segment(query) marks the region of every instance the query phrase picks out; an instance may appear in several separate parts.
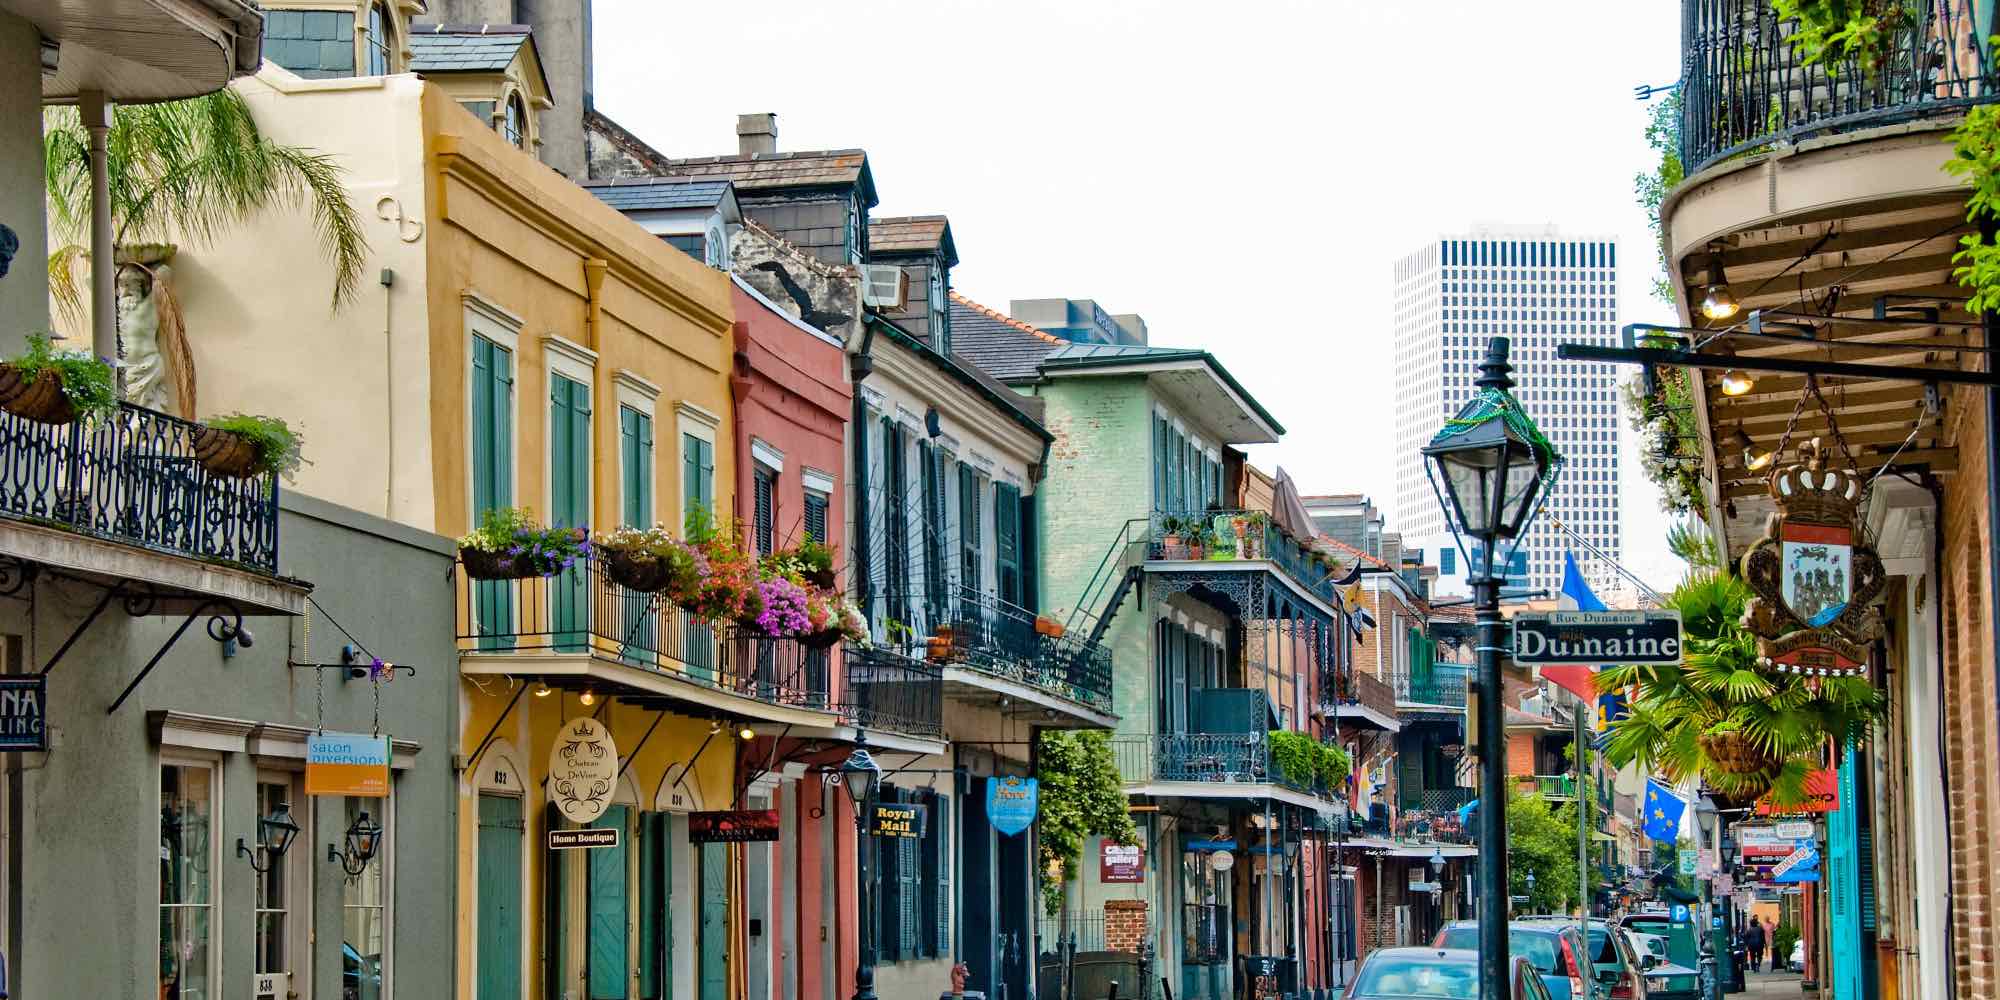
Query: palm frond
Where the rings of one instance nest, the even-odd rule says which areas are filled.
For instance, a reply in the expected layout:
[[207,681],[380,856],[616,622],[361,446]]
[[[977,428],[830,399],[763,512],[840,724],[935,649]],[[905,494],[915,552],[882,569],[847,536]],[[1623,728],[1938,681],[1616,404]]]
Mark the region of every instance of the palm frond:
[[50,249],[47,261],[49,292],[60,318],[75,327],[83,327],[87,321],[83,292],[77,281],[77,263],[88,260],[87,250],[81,245],[71,243]]

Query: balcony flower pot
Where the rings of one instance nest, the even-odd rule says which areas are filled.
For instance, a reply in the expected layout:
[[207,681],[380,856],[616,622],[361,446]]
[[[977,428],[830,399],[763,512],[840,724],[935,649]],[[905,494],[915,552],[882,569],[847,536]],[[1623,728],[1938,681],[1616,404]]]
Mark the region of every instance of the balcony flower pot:
[[240,434],[208,427],[200,427],[193,432],[191,440],[197,461],[212,475],[228,478],[249,478],[257,472],[258,454],[256,447],[250,439]]
[[229,478],[248,478],[277,471],[290,480],[303,462],[301,457],[302,437],[279,418],[241,414],[231,414],[209,419],[193,431],[191,441],[197,461],[212,475]]
[[1065,634],[1066,628],[1063,623],[1047,616],[1038,616],[1035,620],[1035,629],[1038,634],[1052,638],[1060,638]]
[[85,351],[55,350],[45,337],[31,335],[27,352],[0,365],[0,409],[29,420],[54,425],[67,424],[81,417],[92,417],[111,413],[118,406],[116,384],[109,364]]
[[604,549],[602,562],[607,578],[627,590],[639,593],[652,594],[665,589],[673,579],[673,568],[667,561],[652,555],[629,549]]
[[928,659],[934,662],[948,661],[952,658],[954,649],[954,632],[950,626],[940,626],[935,634],[926,638],[926,654]]
[[589,535],[583,528],[541,527],[523,507],[488,510],[482,515],[479,527],[459,539],[460,561],[468,577],[480,580],[515,579],[552,576],[570,568],[592,551]]
[[461,564],[467,577],[474,580],[502,580],[525,579],[545,575],[537,572],[531,560],[503,551],[492,551],[462,546],[459,551]]
[[22,378],[20,370],[11,365],[0,365],[0,409],[28,420],[53,425],[68,424],[76,419],[76,411],[64,395],[60,377],[53,370],[43,370],[31,380]]

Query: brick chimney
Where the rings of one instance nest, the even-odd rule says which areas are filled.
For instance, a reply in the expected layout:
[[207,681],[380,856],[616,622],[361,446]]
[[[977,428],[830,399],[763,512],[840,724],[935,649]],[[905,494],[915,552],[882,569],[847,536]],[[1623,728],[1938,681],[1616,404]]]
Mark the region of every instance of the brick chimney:
[[745,156],[774,154],[777,150],[777,134],[776,115],[772,113],[739,114],[736,127],[739,143],[739,154]]

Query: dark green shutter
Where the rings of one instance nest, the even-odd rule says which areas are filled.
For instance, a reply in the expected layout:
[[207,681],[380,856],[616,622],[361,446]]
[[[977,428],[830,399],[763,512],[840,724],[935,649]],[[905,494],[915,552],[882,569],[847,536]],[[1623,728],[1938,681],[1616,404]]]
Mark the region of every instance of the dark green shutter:
[[974,595],[980,593],[983,580],[981,505],[981,488],[977,472],[970,465],[960,465],[961,585],[967,594]]
[[683,483],[682,490],[684,517],[684,529],[696,510],[705,511],[714,522],[714,446],[711,442],[691,434],[683,434]]
[[[590,519],[589,498],[591,466],[589,386],[552,372],[549,434],[551,441],[551,525],[587,528]],[[585,566],[573,566],[549,581],[550,611],[556,647],[564,652],[584,649],[589,607]]]
[[[567,922],[569,914],[566,889],[567,856],[551,851],[544,867],[544,948],[545,996],[558,997],[573,993],[574,983],[569,979],[567,945]],[[553,802],[545,807],[545,830],[563,829],[564,819]]]
[[[915,958],[921,955],[922,902],[926,881],[923,873],[920,847],[922,842],[917,838],[901,837],[895,839],[899,885],[898,902],[898,958]],[[907,803],[919,803],[923,800],[912,790],[905,790],[900,799]]]
[[666,813],[649,812],[639,814],[639,860],[640,908],[639,912],[640,962],[639,996],[648,1000],[659,1000],[664,994],[663,984],[671,979],[662,975],[662,970],[671,968],[667,950],[671,939],[669,905],[671,861],[671,846]]
[[521,993],[521,856],[524,827],[520,797],[482,794],[478,796],[477,945],[476,1000],[519,1000]]
[[1039,613],[1039,527],[1035,510],[1035,498],[1031,495],[1019,498],[1017,519],[1019,540],[1018,549],[1019,555],[1020,597],[1019,604],[1030,613]]
[[[513,353],[482,336],[472,337],[472,410],[471,415],[473,512],[468,527],[475,527],[484,512],[513,506]],[[513,645],[514,604],[512,587],[504,580],[472,584],[481,649],[497,649]]]
[[753,540],[759,555],[768,555],[774,551],[775,537],[775,514],[774,505],[775,475],[768,469],[758,465],[753,471]]
[[621,462],[624,477],[621,510],[624,525],[644,528],[653,524],[653,433],[651,417],[633,408],[621,406],[619,410]]
[[998,595],[1002,600],[1018,606],[1022,603],[1019,542],[1020,538],[1020,501],[1018,489],[1010,484],[995,483],[995,558]]
[[907,445],[905,433],[891,417],[884,420],[884,462],[887,511],[883,550],[886,562],[886,592],[889,618],[907,625],[911,624],[909,580],[909,551]]
[[952,828],[950,823],[951,799],[942,793],[932,793],[929,832],[932,919],[930,926],[935,930],[929,954],[935,957],[952,957],[951,928],[951,858]]
[[[880,897],[876,902],[877,919],[876,944],[883,960],[894,961],[900,958],[902,902],[905,884],[900,868],[901,854],[899,847],[902,839],[871,836],[866,838],[874,855],[874,884]],[[883,784],[877,790],[877,802],[896,803],[901,801],[901,789]]]
[[945,507],[942,463],[944,454],[925,440],[918,443],[920,466],[923,520],[922,537],[927,619],[934,625],[948,618],[948,590],[945,579],[944,529]]
[[807,537],[822,543],[829,543],[828,530],[829,500],[826,496],[813,492],[808,492],[805,496],[804,525]]
[[620,830],[621,841],[618,846],[584,850],[588,871],[586,886],[586,944],[589,1000],[626,1000],[629,994],[627,944],[628,914],[627,861],[627,805],[609,806],[590,827]]
[[699,845],[701,891],[698,960],[698,1000],[728,1000],[728,903],[730,896],[728,856],[729,845],[712,843]]

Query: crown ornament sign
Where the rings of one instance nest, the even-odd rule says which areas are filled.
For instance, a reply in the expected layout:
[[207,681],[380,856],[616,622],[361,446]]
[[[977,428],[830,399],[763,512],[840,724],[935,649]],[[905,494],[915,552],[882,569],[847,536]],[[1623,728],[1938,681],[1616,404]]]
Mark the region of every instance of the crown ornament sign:
[[1740,571],[1755,596],[1746,605],[1743,624],[1757,639],[1760,666],[1816,677],[1848,677],[1866,674],[1869,644],[1882,634],[1881,618],[1873,603],[1886,583],[1883,567],[1873,548],[1859,543],[1858,517],[1864,490],[1862,482],[1853,469],[1829,469],[1817,438],[1801,449],[1803,462],[1773,472],[1767,487],[1777,506],[1764,535],[1744,554]]

